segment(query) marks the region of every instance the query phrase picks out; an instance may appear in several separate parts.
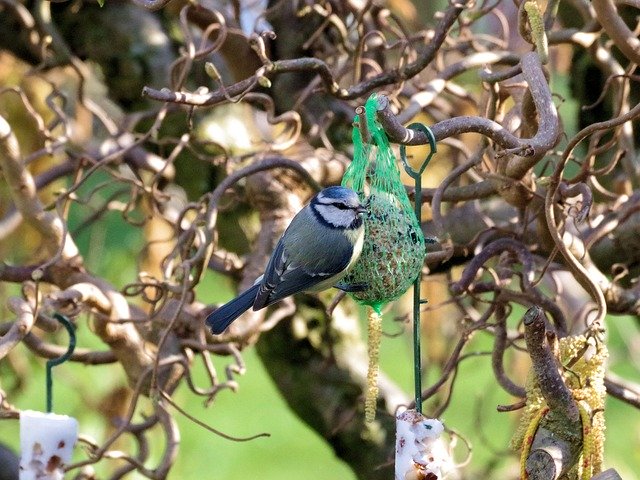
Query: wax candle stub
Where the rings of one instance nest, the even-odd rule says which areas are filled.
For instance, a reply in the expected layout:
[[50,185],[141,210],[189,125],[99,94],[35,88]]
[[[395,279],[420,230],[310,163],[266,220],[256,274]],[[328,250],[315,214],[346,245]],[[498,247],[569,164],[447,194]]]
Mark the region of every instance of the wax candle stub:
[[439,420],[425,417],[415,410],[407,410],[396,417],[396,443],[395,480],[441,480],[445,478],[456,478],[455,468],[448,449],[440,435],[444,432],[444,426]]
[[64,466],[69,463],[78,435],[78,424],[76,419],[67,416],[33,411],[23,411],[20,415],[20,441],[21,447],[20,480],[63,480]]

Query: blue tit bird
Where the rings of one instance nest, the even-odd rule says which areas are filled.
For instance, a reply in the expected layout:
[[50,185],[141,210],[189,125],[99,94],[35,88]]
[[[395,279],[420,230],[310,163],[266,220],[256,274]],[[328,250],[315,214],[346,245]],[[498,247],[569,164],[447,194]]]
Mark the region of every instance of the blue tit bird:
[[277,244],[263,275],[257,279],[254,285],[226,304],[218,308],[207,317],[206,322],[213,334],[220,334],[237,318],[252,306],[254,310],[260,310],[288,296],[304,291],[320,291],[334,286],[349,292],[363,287],[344,285],[339,283],[358,259],[362,250],[364,235],[363,216],[367,209],[360,201],[357,193],[351,189],[339,186],[333,186],[322,190],[301,210],[296,214]]

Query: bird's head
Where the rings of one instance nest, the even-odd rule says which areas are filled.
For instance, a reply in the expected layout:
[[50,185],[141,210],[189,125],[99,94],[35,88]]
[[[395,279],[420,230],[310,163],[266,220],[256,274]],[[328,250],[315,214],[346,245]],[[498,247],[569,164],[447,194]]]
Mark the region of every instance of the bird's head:
[[367,211],[366,206],[362,204],[356,192],[349,188],[338,186],[333,186],[322,190],[311,201],[310,206],[317,218],[326,226],[330,228],[343,229],[357,229],[362,227],[362,216]]

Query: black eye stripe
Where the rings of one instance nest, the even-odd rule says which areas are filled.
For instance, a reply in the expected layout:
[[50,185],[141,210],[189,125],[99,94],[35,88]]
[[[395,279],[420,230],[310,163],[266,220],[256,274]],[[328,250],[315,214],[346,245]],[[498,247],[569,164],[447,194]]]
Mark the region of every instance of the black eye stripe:
[[334,203],[330,205],[332,205],[337,208],[341,210],[350,210],[353,208],[343,203]]
[[335,200],[324,202],[326,201],[321,201],[313,202],[318,205],[329,206],[327,207],[331,206],[341,210],[353,210],[356,208],[342,202],[339,202]]

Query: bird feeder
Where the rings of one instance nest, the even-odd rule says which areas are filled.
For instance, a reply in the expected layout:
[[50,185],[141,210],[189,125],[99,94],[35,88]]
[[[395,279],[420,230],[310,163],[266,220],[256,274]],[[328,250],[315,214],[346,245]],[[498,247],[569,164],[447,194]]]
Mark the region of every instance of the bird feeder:
[[351,293],[355,300],[369,307],[368,316],[368,340],[369,362],[365,403],[365,417],[368,422],[374,421],[378,389],[378,360],[381,335],[381,311],[385,304],[398,298],[414,284],[414,360],[416,392],[416,410],[421,413],[420,331],[419,326],[420,290],[420,276],[426,254],[425,242],[420,223],[421,197],[421,176],[436,150],[435,136],[428,128],[420,124],[412,124],[409,128],[417,127],[427,133],[432,151],[417,171],[413,170],[406,161],[406,150],[401,148],[402,162],[406,171],[415,181],[415,207],[412,206],[401,179],[399,167],[385,131],[376,118],[376,114],[386,97],[372,94],[355,119],[352,135],[354,147],[354,159],[344,175],[342,184],[358,192],[363,199],[367,196],[368,211],[365,221],[365,234],[362,252],[359,259],[344,280],[346,284],[363,285],[367,287]]
[[76,339],[73,325],[67,318],[56,313],[54,317],[67,329],[70,339],[69,346],[65,354],[60,357],[47,361],[46,368],[46,413],[28,410],[20,412],[20,437],[21,455],[19,480],[61,480],[64,475],[64,467],[71,459],[73,449],[78,437],[78,421],[72,417],[52,413],[53,382],[52,377],[52,368],[70,358],[75,348]]
[[[363,284],[367,287],[352,294],[355,299],[379,312],[383,305],[398,298],[405,293],[419,275],[425,258],[425,242],[423,234],[401,179],[398,164],[386,134],[376,118],[378,98],[374,93],[366,102],[363,113],[356,116],[353,132],[354,158],[344,175],[342,183],[359,193],[363,199],[367,195],[368,212],[365,219],[365,235],[363,249],[359,259],[343,282],[349,284]],[[369,138],[363,138],[362,129]]]
[[449,453],[441,437],[445,427],[439,420],[427,418],[415,410],[407,410],[396,416],[396,439],[395,480],[438,480],[443,478],[452,467],[452,461]]
[[78,421],[70,416],[28,410],[20,412],[20,445],[21,449],[20,480],[59,480],[63,478],[64,466],[69,463],[78,435]]

